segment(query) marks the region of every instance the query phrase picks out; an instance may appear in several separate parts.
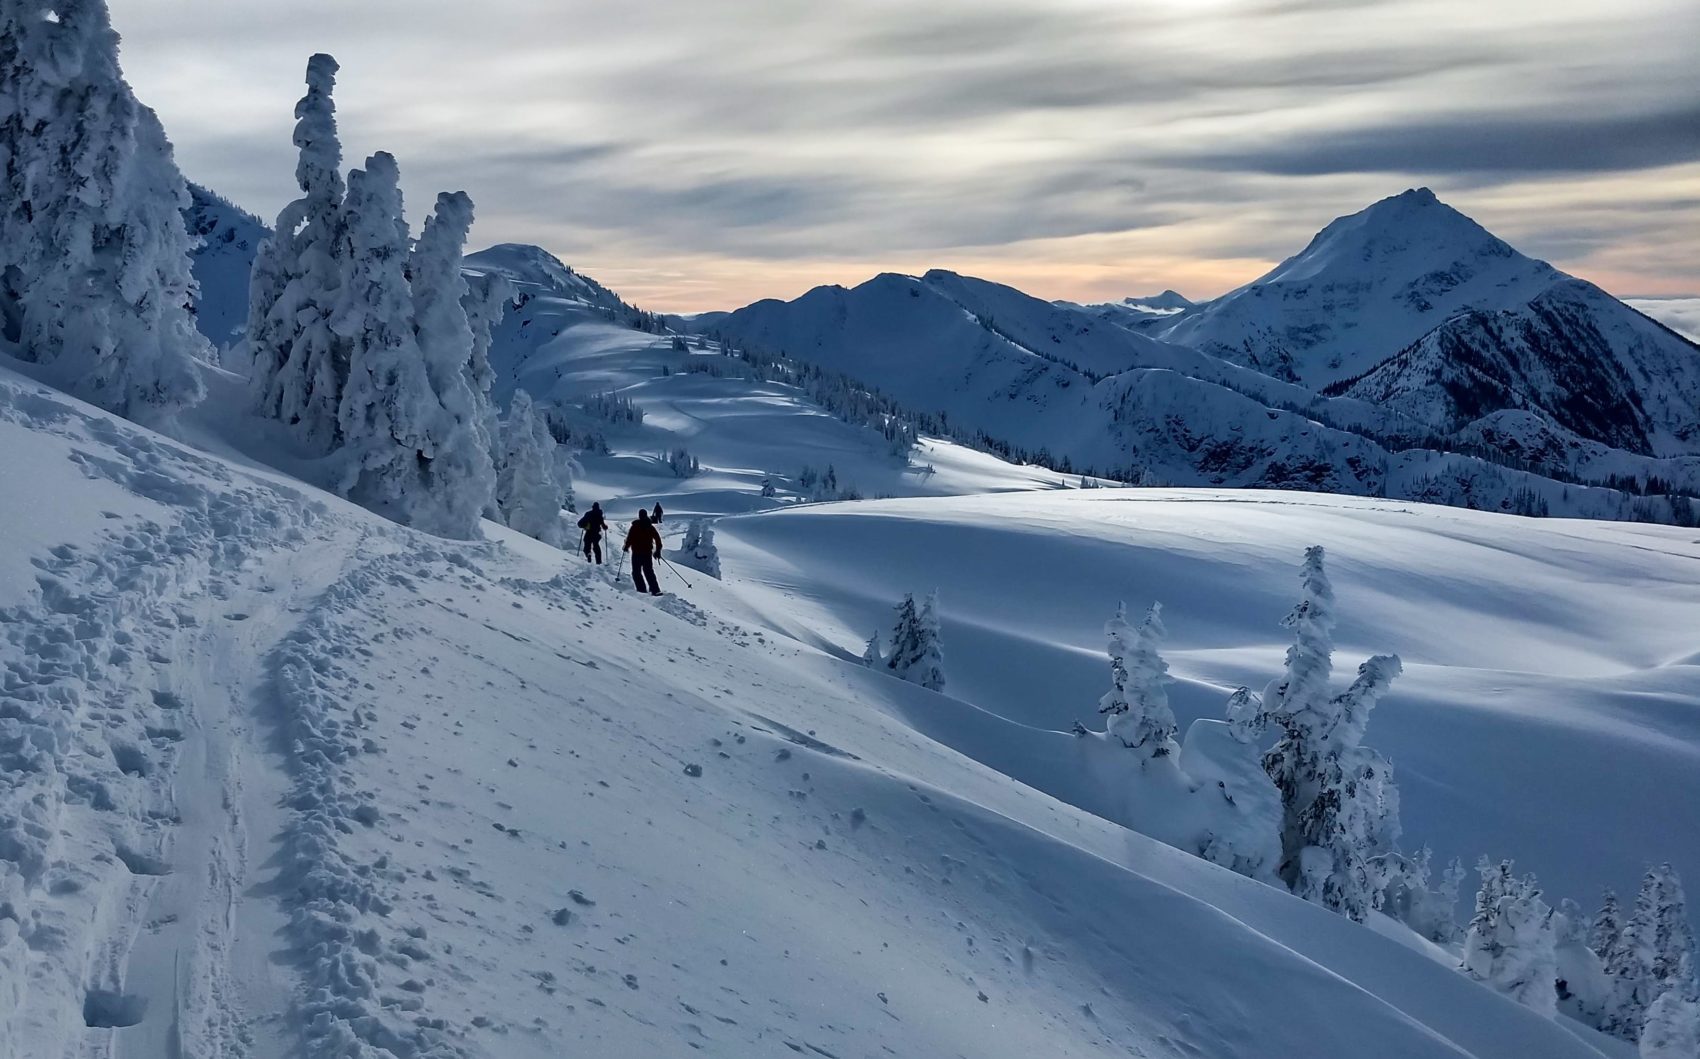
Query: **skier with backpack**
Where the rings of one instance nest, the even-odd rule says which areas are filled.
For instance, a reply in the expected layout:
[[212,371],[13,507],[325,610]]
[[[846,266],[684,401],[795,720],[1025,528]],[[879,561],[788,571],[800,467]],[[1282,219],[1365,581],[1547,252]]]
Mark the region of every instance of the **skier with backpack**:
[[598,503],[593,503],[590,510],[578,520],[578,525],[582,532],[582,547],[587,562],[591,561],[594,552],[594,562],[599,565],[603,563],[601,540],[607,528],[606,519]]
[[632,576],[638,592],[646,591],[655,596],[663,595],[658,585],[654,569],[654,558],[662,553],[662,538],[651,521],[648,512],[640,509],[626,536],[622,550],[632,554]]

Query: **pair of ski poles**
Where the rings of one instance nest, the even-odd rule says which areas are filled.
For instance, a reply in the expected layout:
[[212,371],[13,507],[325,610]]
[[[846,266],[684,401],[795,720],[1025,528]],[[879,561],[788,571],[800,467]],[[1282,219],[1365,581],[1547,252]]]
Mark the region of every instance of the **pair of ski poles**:
[[[688,587],[693,587],[689,581],[661,554],[657,553],[656,558],[660,559],[663,564]],[[623,549],[617,566],[615,580],[617,583],[622,573],[626,549]]]

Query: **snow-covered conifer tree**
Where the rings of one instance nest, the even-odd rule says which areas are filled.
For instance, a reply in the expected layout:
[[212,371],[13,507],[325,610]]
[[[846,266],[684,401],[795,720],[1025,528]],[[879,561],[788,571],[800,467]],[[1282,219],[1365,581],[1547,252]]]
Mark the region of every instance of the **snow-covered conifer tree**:
[[145,421],[156,421],[198,401],[204,393],[197,360],[211,357],[211,347],[194,328],[190,305],[196,293],[188,256],[195,243],[181,215],[190,198],[157,115],[137,101],[117,64],[117,41],[105,0],[75,0],[63,3],[7,5],[0,17],[0,73],[6,80],[0,107],[0,165],[7,200],[0,210],[0,315],[24,358],[48,365],[61,384],[104,408]]
[[1653,976],[1659,983],[1684,985],[1687,973],[1683,968],[1691,968],[1695,959],[1695,939],[1687,908],[1684,889],[1679,873],[1667,862],[1658,866],[1659,886],[1655,934],[1655,956],[1652,967]]
[[1495,866],[1481,865],[1482,887],[1478,894],[1475,914],[1464,943],[1462,966],[1467,973],[1532,1009],[1550,1017],[1556,1013],[1557,997],[1555,987],[1557,968],[1552,911],[1541,898],[1533,876],[1513,877],[1510,861]]
[[1589,1025],[1598,1026],[1610,998],[1610,989],[1601,959],[1588,945],[1591,919],[1573,899],[1561,899],[1554,917],[1555,951],[1557,966],[1556,992],[1560,1010]]
[[1589,947],[1604,961],[1609,962],[1613,954],[1617,952],[1622,943],[1622,914],[1615,890],[1609,887],[1604,890],[1600,909],[1594,915],[1588,937]]
[[886,664],[897,676],[935,691],[943,691],[945,683],[937,606],[938,594],[936,590],[918,609],[912,594],[907,594],[898,608],[899,615],[892,637],[892,649]]
[[555,442],[527,390],[516,389],[511,399],[507,416],[501,425],[500,447],[496,459],[497,478],[496,503],[505,524],[518,531],[558,547],[565,541],[559,516],[570,489],[570,482],[563,479],[560,466],[555,457]]
[[332,96],[338,65],[331,56],[320,53],[309,58],[306,71],[307,92],[296,105],[293,141],[299,152],[295,176],[302,194],[281,210],[272,233],[258,248],[251,276],[247,339],[252,366],[250,384],[260,413],[292,425],[306,445],[327,453],[342,443],[342,393],[350,371],[346,350],[331,327],[351,262],[345,259],[349,241],[345,233],[344,184]]
[[1696,977],[1692,958],[1683,960],[1674,974],[1672,982],[1650,1006],[1639,1034],[1639,1059],[1693,1059],[1700,1054],[1700,983]]
[[1693,942],[1680,881],[1669,864],[1650,867],[1645,873],[1632,913],[1624,925],[1614,952],[1602,955],[1612,986],[1612,997],[1602,1028],[1626,1039],[1635,1040],[1653,1002],[1677,980],[1681,966],[1693,960]]
[[1295,642],[1288,650],[1285,675],[1263,694],[1264,712],[1284,733],[1265,756],[1265,768],[1283,797],[1282,878],[1295,893],[1360,920],[1369,913],[1379,887],[1373,858],[1393,848],[1399,834],[1397,789],[1392,785],[1390,764],[1377,752],[1361,745],[1369,713],[1402,669],[1397,656],[1374,656],[1361,665],[1353,685],[1337,697],[1328,695],[1332,648],[1333,594],[1325,572],[1323,548],[1309,548],[1300,574],[1304,597],[1283,623],[1294,630]]
[[487,358],[478,366],[477,339],[463,303],[468,292],[460,267],[473,216],[472,201],[463,191],[438,195],[433,214],[426,222],[409,261],[415,337],[424,361],[428,381],[442,408],[435,451],[430,464],[431,485],[441,498],[443,521],[447,526],[472,528],[494,496],[495,475],[487,430],[489,403],[487,390],[474,383],[475,371],[489,372]]
[[1162,757],[1177,751],[1173,740],[1177,724],[1167,699],[1166,685],[1172,681],[1159,649],[1166,632],[1161,619],[1161,603],[1153,603],[1137,629],[1127,621],[1125,602],[1105,627],[1112,672],[1112,687],[1100,699],[1099,712],[1107,715],[1107,732],[1131,749],[1141,750],[1146,757]]

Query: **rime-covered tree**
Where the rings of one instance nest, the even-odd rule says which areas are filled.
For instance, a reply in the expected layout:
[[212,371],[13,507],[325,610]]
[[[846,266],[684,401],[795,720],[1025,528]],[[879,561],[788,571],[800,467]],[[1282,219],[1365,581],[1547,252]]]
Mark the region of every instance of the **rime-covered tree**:
[[938,594],[935,590],[918,609],[912,594],[907,594],[898,608],[898,617],[892,636],[892,650],[885,664],[895,675],[933,691],[943,691],[945,683],[937,606]]
[[1627,1039],[1635,1040],[1653,1002],[1673,986],[1682,986],[1683,969],[1694,965],[1694,939],[1688,919],[1684,891],[1677,872],[1667,863],[1647,868],[1633,910],[1619,936],[1618,944],[1610,954],[1602,954],[1612,986],[1612,997],[1603,1028]]
[[1297,894],[1361,921],[1371,910],[1379,884],[1373,859],[1394,847],[1399,834],[1397,789],[1392,785],[1391,766],[1379,753],[1361,744],[1370,711],[1402,669],[1397,656],[1374,656],[1361,665],[1353,685],[1338,696],[1329,696],[1334,615],[1332,590],[1325,572],[1323,548],[1311,547],[1301,570],[1302,600],[1283,622],[1294,631],[1294,642],[1287,652],[1285,675],[1262,695],[1264,713],[1283,733],[1264,758],[1265,768],[1281,794],[1283,810],[1281,879]]
[[[494,374],[489,361],[494,329],[500,321],[513,289],[509,280],[499,272],[465,274],[465,288],[461,301],[472,337],[472,345],[466,371],[468,385],[477,397],[483,416],[479,428],[484,446],[492,455],[496,452],[500,430],[495,404],[491,396]],[[486,511],[494,516],[494,498]]]
[[190,305],[196,293],[188,258],[194,244],[180,211],[189,204],[188,192],[156,114],[138,102],[117,65],[118,44],[105,0],[68,0],[55,4],[6,4],[0,13],[0,163],[6,201],[0,205],[0,317],[24,358],[46,365],[57,381],[86,399],[131,418],[154,422],[200,400],[204,392],[197,361],[211,356],[211,347],[194,328]]
[[1622,915],[1618,898],[1614,889],[1608,887],[1603,892],[1601,908],[1595,913],[1590,926],[1588,940],[1589,947],[1604,961],[1609,961],[1612,955],[1617,952],[1622,942]]
[[500,444],[496,459],[497,479],[496,502],[504,523],[513,529],[558,547],[565,541],[559,516],[571,487],[556,457],[556,445],[528,392],[517,388],[511,398],[507,416],[500,426]]
[[1483,881],[1463,948],[1462,968],[1473,977],[1549,1018],[1556,1013],[1557,997],[1555,987],[1557,965],[1552,914],[1532,876],[1514,877],[1510,861],[1491,866],[1485,862],[1478,867]]
[[434,387],[414,331],[412,295],[406,272],[408,251],[397,165],[388,153],[378,152],[350,174],[344,217],[349,249],[348,265],[330,323],[348,363],[348,381],[343,390],[338,419],[345,451],[340,490],[349,498],[398,521],[445,537],[468,538],[476,535],[476,515],[483,505],[469,506],[453,491],[460,483],[434,466],[437,459],[447,454],[455,427]]
[[718,552],[714,537],[714,530],[708,519],[698,519],[690,520],[678,552],[681,562],[716,579],[720,578],[720,566]]
[[[473,217],[472,201],[464,192],[441,192],[412,252],[409,268],[415,338],[423,358],[429,384],[441,406],[435,450],[430,466],[433,489],[440,495],[445,525],[472,528],[494,495],[495,477],[487,428],[489,409],[488,391],[475,382],[478,341],[464,304],[468,289],[460,268]],[[488,375],[487,358],[481,370]]]
[[1650,1005],[1639,1034],[1639,1059],[1693,1059],[1700,1054],[1700,987],[1695,978],[1693,963],[1690,959],[1679,966],[1672,983]]
[[1561,1010],[1587,1024],[1597,1026],[1602,1018],[1610,997],[1610,990],[1601,959],[1588,945],[1592,920],[1573,899],[1561,899],[1554,917],[1555,949],[1557,967],[1556,994]]
[[342,443],[342,393],[350,371],[346,348],[332,328],[332,315],[339,311],[343,286],[355,263],[348,259],[351,241],[345,230],[345,190],[332,94],[338,65],[331,55],[313,54],[306,67],[307,92],[296,105],[293,141],[298,150],[296,180],[302,194],[281,210],[272,233],[258,248],[251,275],[247,340],[252,365],[250,384],[259,412],[293,426],[305,445],[327,453]]
[[1107,715],[1106,731],[1128,748],[1141,751],[1146,758],[1167,756],[1177,751],[1173,740],[1177,724],[1167,698],[1168,666],[1160,653],[1160,646],[1167,633],[1161,619],[1161,603],[1153,603],[1137,628],[1128,623],[1125,602],[1105,626],[1112,673],[1112,686],[1100,699],[1099,712]]

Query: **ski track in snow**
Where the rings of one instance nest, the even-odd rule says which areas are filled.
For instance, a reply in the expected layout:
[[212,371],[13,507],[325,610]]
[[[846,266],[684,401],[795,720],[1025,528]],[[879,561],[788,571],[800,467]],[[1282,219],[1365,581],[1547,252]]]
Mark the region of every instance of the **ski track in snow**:
[[[26,387],[0,382],[0,422],[46,431],[68,443],[68,457],[87,480],[108,483],[158,507],[160,520],[110,517],[96,544],[64,543],[30,560],[37,570],[32,600],[0,609],[0,772],[7,786],[0,790],[0,1054],[71,1054],[87,1030],[165,1024],[166,1054],[181,1054],[187,1034],[223,1036],[230,1026],[179,1024],[186,967],[224,941],[216,923],[191,922],[209,911],[206,898],[231,899],[239,850],[226,838],[177,849],[180,824],[210,810],[202,798],[191,804],[175,781],[185,765],[205,766],[210,737],[228,708],[190,680],[198,644],[217,640],[240,622],[231,605],[250,557],[298,545],[322,509],[292,490],[239,479],[223,464]],[[155,906],[159,894],[198,891],[198,900]],[[111,1054],[109,1033],[76,1054]],[[196,1003],[210,1019],[216,1016],[216,994]],[[136,954],[145,954],[145,974],[131,966]],[[28,502],[27,491],[8,489],[13,500]]]

